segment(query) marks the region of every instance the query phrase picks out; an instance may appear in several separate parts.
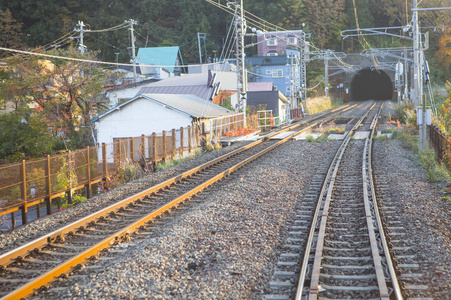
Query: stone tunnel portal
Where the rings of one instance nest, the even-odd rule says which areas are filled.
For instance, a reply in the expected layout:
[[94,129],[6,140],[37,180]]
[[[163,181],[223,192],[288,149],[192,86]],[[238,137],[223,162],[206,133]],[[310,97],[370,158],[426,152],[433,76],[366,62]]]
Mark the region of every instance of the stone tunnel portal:
[[366,68],[361,70],[355,74],[351,81],[350,90],[350,101],[361,101],[373,99],[374,100],[391,100],[393,95],[393,85],[391,80],[389,76],[383,70],[368,68]]

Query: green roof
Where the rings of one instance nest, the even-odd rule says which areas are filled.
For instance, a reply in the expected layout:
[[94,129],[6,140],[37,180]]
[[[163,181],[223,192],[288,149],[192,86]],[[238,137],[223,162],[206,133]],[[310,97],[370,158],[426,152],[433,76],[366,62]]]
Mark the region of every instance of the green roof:
[[141,64],[146,64],[160,66],[165,66],[164,68],[173,73],[174,73],[174,66],[177,60],[177,57],[180,53],[180,62],[183,66],[183,62],[181,56],[180,49],[177,45],[172,47],[157,47],[139,48],[137,56],[137,62]]

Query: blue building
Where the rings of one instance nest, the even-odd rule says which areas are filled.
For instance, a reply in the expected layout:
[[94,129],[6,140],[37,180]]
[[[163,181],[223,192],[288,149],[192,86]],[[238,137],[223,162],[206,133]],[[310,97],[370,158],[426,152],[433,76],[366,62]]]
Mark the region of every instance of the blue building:
[[[288,97],[290,97],[292,87],[294,95],[298,90],[299,92],[300,82],[299,66],[296,52],[293,53],[293,56],[290,52],[287,56],[268,56],[246,57],[245,62],[248,73],[248,82],[266,82],[270,81],[273,82],[275,89],[279,91]],[[293,79],[293,84],[291,83],[291,79]]]

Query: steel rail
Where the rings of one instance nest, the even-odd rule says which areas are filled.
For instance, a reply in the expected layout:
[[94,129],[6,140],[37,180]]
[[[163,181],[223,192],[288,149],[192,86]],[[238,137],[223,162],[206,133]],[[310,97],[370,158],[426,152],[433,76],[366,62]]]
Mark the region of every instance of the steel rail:
[[[378,244],[373,223],[373,217],[368,196],[368,178],[370,175],[367,171],[367,165],[366,165],[368,157],[370,154],[371,150],[369,142],[371,135],[365,142],[362,159],[362,176],[363,192],[364,204],[366,219],[372,254],[376,275],[381,300],[389,300],[389,292],[387,286],[385,277],[382,265],[382,261],[379,252]],[[381,111],[383,104],[382,104],[379,109],[378,113],[374,117],[372,121],[370,129],[372,129],[371,132],[374,132],[375,127],[374,126]]]
[[[255,146],[263,142],[263,138],[222,156],[210,162],[208,162],[192,169],[182,174],[171,178],[165,181],[117,203],[111,205],[101,210],[59,229],[45,235],[28,243],[10,251],[0,255],[0,267],[5,267],[16,260],[17,257],[28,255],[30,251],[39,248],[41,248],[58,236],[84,226],[106,214],[116,210],[148,195],[156,192],[193,175],[215,164],[239,153]],[[303,121],[303,122],[288,126],[280,131],[271,134],[266,137],[271,137],[283,132],[296,128],[303,125],[308,122],[308,121]],[[332,116],[342,111],[345,111],[356,106],[357,105],[351,106],[348,105],[331,111]],[[315,120],[324,116],[321,115],[309,121]]]
[[[308,263],[312,246],[314,239],[315,231],[318,222],[322,204],[322,200],[326,192],[327,182],[332,182],[335,180],[336,174],[338,171],[338,166],[343,155],[347,145],[351,138],[352,133],[358,128],[370,111],[375,105],[374,103],[373,106],[359,120],[348,133],[339,148],[338,148],[323,182],[323,185],[319,196],[318,201],[313,218],[313,221],[310,229],[302,263],[295,299],[297,300],[301,300],[307,273]],[[332,187],[333,184],[331,183],[328,188],[326,197],[331,197]],[[320,238],[318,236],[318,241]]]
[[[92,247],[77,255],[23,286],[0,299],[16,299],[28,296],[42,286],[50,283],[63,274],[70,273],[74,267],[85,262],[91,257],[96,255],[105,248],[110,247],[112,243],[122,236],[132,233],[151,220],[181,203],[250,162],[288,141],[301,132],[295,132],[271,146],[233,166],[201,184],[195,188],[150,213],[141,219],[104,239]],[[163,189],[219,162],[250,148],[262,143],[263,140],[259,140],[202,165],[194,168],[178,176],[171,178],[166,181],[101,210],[75,222],[0,256],[0,266],[5,266],[13,262],[20,256],[27,256],[33,249],[41,248],[62,234],[73,231],[90,223],[111,212],[116,211],[121,207],[125,206],[134,202],[139,199]],[[357,105],[331,110],[330,116],[326,114],[325,118],[328,118]],[[294,124],[280,131],[273,133],[267,136],[273,136],[285,131],[296,128],[303,124]],[[319,121],[299,130],[302,132],[320,123]],[[314,119],[320,119],[325,116],[322,115]]]
[[384,253],[385,258],[389,273],[392,283],[393,292],[396,299],[399,300],[403,299],[400,286],[398,281],[390,251],[387,243],[381,218],[379,213],[377,197],[375,191],[372,169],[372,154],[373,146],[372,148],[374,132],[377,124],[377,119],[375,119],[372,124],[370,128],[371,130],[369,139],[368,139],[370,151],[368,155],[368,165],[367,165],[369,177],[369,183],[371,191],[371,195],[375,217]]

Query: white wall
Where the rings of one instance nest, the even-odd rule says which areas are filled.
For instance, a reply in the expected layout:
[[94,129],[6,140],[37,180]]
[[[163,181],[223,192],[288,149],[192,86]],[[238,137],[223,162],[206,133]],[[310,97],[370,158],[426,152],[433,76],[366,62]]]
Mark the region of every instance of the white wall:
[[159,133],[164,130],[168,131],[177,128],[191,126],[192,118],[179,112],[166,108],[159,104],[154,103],[148,100],[142,98],[134,101],[100,119],[95,125],[97,133],[97,140],[99,144],[104,143],[112,143],[114,138],[122,138],[137,137],[143,135],[149,135],[154,132]]

